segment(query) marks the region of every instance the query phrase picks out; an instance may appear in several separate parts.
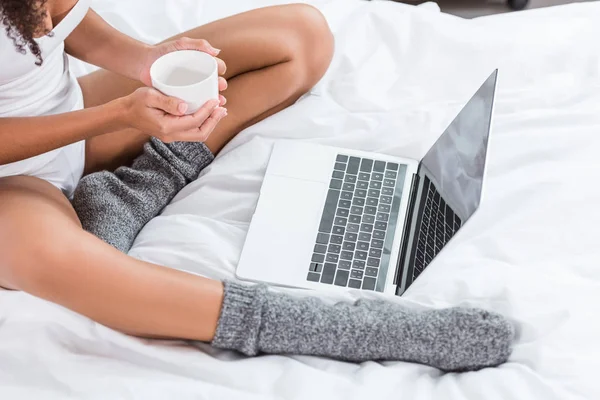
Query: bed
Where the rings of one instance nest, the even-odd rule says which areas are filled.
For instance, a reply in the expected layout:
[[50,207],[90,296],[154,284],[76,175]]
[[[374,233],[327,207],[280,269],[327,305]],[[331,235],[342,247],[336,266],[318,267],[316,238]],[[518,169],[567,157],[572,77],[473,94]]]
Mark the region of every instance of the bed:
[[[290,108],[244,131],[233,140],[198,180],[186,187],[163,212],[143,229],[130,253],[135,257],[217,279],[232,279],[274,140],[285,138],[420,158],[486,76],[497,66],[501,72],[490,149],[487,182],[481,209],[402,298],[392,299],[409,307],[478,306],[504,313],[518,326],[518,337],[508,364],[465,374],[445,374],[426,366],[400,362],[353,364],[306,356],[265,356],[249,359],[202,344],[132,338],[109,329],[65,309],[23,293],[0,291],[0,399],[345,399],[600,399],[600,386],[596,374],[600,367],[600,324],[596,305],[600,303],[600,190],[599,186],[600,112],[600,3],[587,3],[467,20],[443,14],[433,2],[417,7],[387,2],[327,0],[314,2],[326,14],[337,41],[333,64],[323,80],[307,95]],[[205,22],[251,8],[281,2],[262,0],[221,2],[204,0],[152,1],[95,0],[94,8],[116,27],[150,43]],[[92,68],[73,61],[73,70],[80,75]]]

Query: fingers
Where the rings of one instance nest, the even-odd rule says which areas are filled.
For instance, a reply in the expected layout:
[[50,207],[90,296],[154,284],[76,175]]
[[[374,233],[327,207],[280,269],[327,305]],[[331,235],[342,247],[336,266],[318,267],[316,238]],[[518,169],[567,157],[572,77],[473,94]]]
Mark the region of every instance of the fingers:
[[185,37],[181,37],[175,41],[175,45],[178,50],[197,50],[205,52],[215,57],[220,53],[220,49],[214,48],[209,42],[204,39],[193,39]]
[[182,100],[175,97],[165,95],[155,89],[150,88],[148,91],[148,96],[147,105],[153,108],[159,109],[169,114],[176,115],[176,116],[183,115],[187,111],[188,105]]
[[176,141],[187,141],[202,142],[206,140],[215,128],[221,119],[227,115],[227,109],[220,107],[213,111],[209,117],[204,122],[201,126],[193,129],[188,130],[177,135]]
[[225,105],[227,103],[227,99],[222,95],[219,95],[219,99],[220,105],[221,106]]
[[226,80],[222,77],[219,77],[218,80],[218,85],[219,91],[223,91],[227,89],[228,85]]
[[163,133],[167,134],[187,131],[199,127],[210,117],[213,112],[219,105],[219,100],[210,100],[194,113],[189,115],[177,116],[164,116],[172,118],[165,118],[162,127]]
[[220,75],[224,75],[227,69],[225,62],[221,59],[217,57],[215,57],[218,67],[218,74]]

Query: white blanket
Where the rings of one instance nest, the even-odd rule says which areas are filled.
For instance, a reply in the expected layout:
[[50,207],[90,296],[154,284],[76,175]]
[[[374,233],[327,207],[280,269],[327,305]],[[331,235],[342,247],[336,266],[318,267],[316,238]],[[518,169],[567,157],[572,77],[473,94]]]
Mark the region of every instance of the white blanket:
[[[288,138],[409,157],[420,158],[488,74],[498,66],[500,75],[484,200],[478,213],[399,301],[413,307],[441,307],[462,304],[483,307],[507,314],[520,328],[511,361],[499,367],[466,374],[444,374],[430,367],[401,362],[352,364],[311,357],[265,356],[249,359],[201,345],[194,347],[178,342],[140,340],[117,333],[65,309],[21,293],[0,291],[0,399],[56,398],[217,399],[491,399],[600,399],[600,384],[594,374],[600,369],[600,326],[595,305],[600,304],[600,191],[598,187],[600,139],[600,3],[588,3],[468,20],[439,13],[434,5],[411,7],[392,3],[332,0],[319,2],[336,36],[336,55],[328,73],[309,95],[290,108],[250,128],[234,139],[198,180],[184,189],[161,216],[146,225],[130,254],[143,259],[219,279],[232,278],[258,194],[273,139]],[[177,8],[169,0],[97,0],[94,8],[112,24],[132,35],[152,42],[224,15],[276,1],[237,1],[179,0]],[[90,68],[79,64],[73,68],[80,74]]]

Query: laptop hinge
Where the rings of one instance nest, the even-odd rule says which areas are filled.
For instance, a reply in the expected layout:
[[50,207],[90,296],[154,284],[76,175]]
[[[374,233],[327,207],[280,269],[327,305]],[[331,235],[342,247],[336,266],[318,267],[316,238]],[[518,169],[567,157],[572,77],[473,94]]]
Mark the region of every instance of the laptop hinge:
[[404,262],[410,239],[408,236],[410,232],[412,220],[415,211],[416,193],[419,183],[419,175],[414,173],[411,187],[407,212],[405,218],[400,255],[398,259],[394,281],[394,285],[399,285],[403,272]]

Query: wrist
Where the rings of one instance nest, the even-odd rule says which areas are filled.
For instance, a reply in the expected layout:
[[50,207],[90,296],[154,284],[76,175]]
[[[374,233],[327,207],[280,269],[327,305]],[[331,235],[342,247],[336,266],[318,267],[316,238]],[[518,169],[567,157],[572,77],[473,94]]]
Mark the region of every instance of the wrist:
[[118,98],[107,103],[101,106],[105,108],[106,115],[108,115],[113,129],[116,130],[131,127],[130,120],[130,116],[131,102],[128,96],[124,97]]

